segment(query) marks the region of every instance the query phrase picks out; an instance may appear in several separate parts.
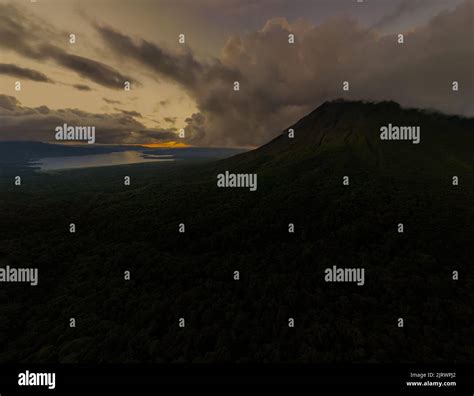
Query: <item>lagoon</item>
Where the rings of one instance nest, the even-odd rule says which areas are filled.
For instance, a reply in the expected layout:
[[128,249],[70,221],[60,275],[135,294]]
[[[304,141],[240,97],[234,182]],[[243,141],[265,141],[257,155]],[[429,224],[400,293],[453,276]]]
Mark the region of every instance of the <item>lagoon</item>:
[[149,162],[168,162],[176,160],[172,154],[145,154],[140,151],[120,151],[122,152],[117,152],[89,155],[72,156],[52,157],[47,157],[36,160],[29,164],[39,168],[40,171],[71,169],[109,166],[131,164]]

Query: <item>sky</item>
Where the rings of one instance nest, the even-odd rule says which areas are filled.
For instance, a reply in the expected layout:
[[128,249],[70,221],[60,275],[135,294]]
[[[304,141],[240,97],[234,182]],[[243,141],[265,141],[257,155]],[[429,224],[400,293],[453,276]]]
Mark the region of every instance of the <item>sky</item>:
[[[403,106],[438,110],[446,113],[473,116],[474,60],[474,0],[110,0],[0,0],[0,140],[26,140],[53,141],[55,127],[63,124],[96,126],[96,143],[162,145],[185,144],[201,146],[255,147],[264,144],[325,101],[343,98],[354,100],[395,100]],[[459,91],[452,91],[452,81],[458,81]],[[349,91],[342,90],[344,80],[349,82]],[[399,33],[404,35],[403,43],[398,43]],[[130,82],[130,90],[123,89],[126,81]],[[289,42],[289,34],[294,35],[294,42]],[[75,42],[71,44],[71,34],[75,34]],[[179,40],[183,33],[184,43]]]

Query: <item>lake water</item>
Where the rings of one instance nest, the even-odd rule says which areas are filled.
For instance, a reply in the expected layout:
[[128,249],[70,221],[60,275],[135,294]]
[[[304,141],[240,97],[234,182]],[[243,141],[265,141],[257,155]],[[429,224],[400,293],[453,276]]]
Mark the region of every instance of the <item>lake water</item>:
[[41,171],[68,169],[95,167],[119,165],[140,163],[149,162],[164,162],[175,161],[174,156],[172,155],[165,155],[147,154],[145,158],[143,152],[137,151],[125,151],[121,152],[116,152],[101,154],[77,156],[55,157],[41,158],[30,165],[39,166]]

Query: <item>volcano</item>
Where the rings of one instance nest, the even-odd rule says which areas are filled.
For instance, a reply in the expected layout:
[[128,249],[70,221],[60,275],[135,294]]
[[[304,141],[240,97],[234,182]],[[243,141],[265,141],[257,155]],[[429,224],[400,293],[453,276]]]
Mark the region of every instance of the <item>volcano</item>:
[[[325,103],[284,131],[272,141],[256,150],[238,156],[226,162],[235,166],[266,169],[273,168],[303,166],[312,161],[328,161],[335,166],[334,170],[346,168],[347,170],[363,168],[401,176],[413,173],[417,174],[422,173],[433,176],[451,173],[471,174],[474,169],[474,119],[447,115],[432,111],[416,109],[404,109],[396,102],[369,102],[337,100]],[[389,124],[415,126],[421,129],[421,142],[413,145],[411,141],[385,141],[381,139],[381,129]],[[289,137],[289,131],[293,131],[293,138]]]

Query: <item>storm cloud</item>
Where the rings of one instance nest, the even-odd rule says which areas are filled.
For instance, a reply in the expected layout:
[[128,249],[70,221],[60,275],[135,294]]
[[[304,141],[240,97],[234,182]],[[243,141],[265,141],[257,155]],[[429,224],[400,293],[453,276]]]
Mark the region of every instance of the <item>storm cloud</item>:
[[73,87],[78,90],[83,91],[92,91],[91,87],[88,86],[83,84],[74,84]]
[[54,82],[49,79],[46,75],[40,72],[30,69],[21,67],[14,64],[5,64],[1,63],[0,66],[0,74],[2,74],[20,78],[27,79],[39,82],[52,83]]
[[146,67],[164,77],[174,81],[190,89],[197,89],[204,84],[212,82],[217,78],[230,80],[241,77],[237,70],[232,70],[226,67],[217,59],[212,59],[208,62],[198,61],[190,49],[184,46],[181,52],[174,52],[161,47],[158,45],[143,39],[130,37],[109,27],[96,25],[96,28],[104,41],[111,50],[121,57],[128,58]]
[[55,128],[66,123],[70,125],[85,126],[96,126],[96,143],[144,144],[158,143],[172,139],[177,137],[173,129],[149,129],[130,115],[122,112],[107,114],[91,113],[76,109],[51,109],[46,106],[34,107],[24,107],[14,96],[0,95],[0,140],[25,140],[54,141]]
[[14,52],[25,57],[36,60],[50,60],[83,77],[108,88],[123,89],[125,81],[133,81],[132,77],[124,75],[109,65],[92,59],[68,53],[61,45],[60,37],[67,37],[67,33],[58,31],[44,21],[40,21],[12,4],[0,4],[0,47]]
[[109,88],[118,89],[123,89],[125,81],[131,82],[132,79],[120,73],[112,67],[100,62],[84,57],[66,53],[60,48],[49,46],[45,46],[43,49],[43,55],[50,58],[60,65],[75,72],[82,77],[90,80],[98,84]]
[[[189,49],[174,53],[153,43],[127,36],[108,27],[97,26],[102,39],[115,52],[154,71],[161,77],[179,84],[195,101],[200,113],[187,118],[186,136],[192,143],[210,145],[261,145],[325,101],[337,98],[372,100],[395,100],[403,106],[426,108],[470,116],[474,115],[474,105],[472,101],[474,60],[472,43],[467,38],[473,36],[474,1],[467,0],[451,11],[444,11],[422,26],[404,33],[404,44],[398,43],[398,34],[382,34],[378,29],[365,26],[352,17],[335,17],[315,26],[302,19],[290,23],[284,18],[270,19],[260,30],[230,37],[218,58],[200,62]],[[387,23],[407,12],[407,4],[403,4],[385,18]],[[344,81],[349,81],[350,89],[347,93],[341,88]],[[288,44],[288,34],[295,34],[295,44]],[[233,81],[240,81],[240,91],[233,91]],[[453,80],[459,83],[459,91],[455,92],[451,89]]]

